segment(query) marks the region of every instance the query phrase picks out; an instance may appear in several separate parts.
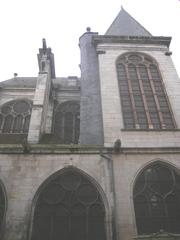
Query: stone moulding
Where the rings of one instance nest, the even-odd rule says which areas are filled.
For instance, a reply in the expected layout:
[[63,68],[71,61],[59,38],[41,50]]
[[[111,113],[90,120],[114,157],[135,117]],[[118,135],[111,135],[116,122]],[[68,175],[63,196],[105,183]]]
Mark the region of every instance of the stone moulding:
[[113,43],[124,43],[145,44],[161,45],[165,45],[165,46],[169,47],[171,41],[171,37],[156,37],[132,36],[107,36],[99,35],[97,36],[93,36],[92,42],[96,45],[101,44],[108,43],[112,44]]
[[166,232],[162,230],[160,232],[149,235],[141,235],[133,238],[136,240],[180,240],[180,234],[174,234]]
[[0,144],[0,154],[101,154],[114,154],[118,155],[125,154],[160,154],[164,153],[171,154],[175,154],[180,153],[180,147],[172,147],[166,148],[168,147],[161,148],[157,147],[151,148],[125,148],[121,147],[120,151],[117,153],[114,152],[114,148],[112,147],[105,147],[98,145],[78,145],[74,144],[70,145],[54,144],[26,144],[28,145],[20,144]]

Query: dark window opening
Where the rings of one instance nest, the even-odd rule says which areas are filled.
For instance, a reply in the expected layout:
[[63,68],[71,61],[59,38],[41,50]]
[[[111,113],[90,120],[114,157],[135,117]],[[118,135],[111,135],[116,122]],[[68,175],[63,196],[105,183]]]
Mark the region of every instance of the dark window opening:
[[43,189],[38,198],[34,214],[32,237],[31,239],[34,240],[46,239],[47,240],[89,240],[93,239],[98,240],[106,240],[105,227],[105,209],[100,195],[97,189],[86,177],[81,174],[77,172],[72,170],[68,170],[55,178]]
[[12,101],[5,104],[0,108],[0,132],[3,133],[27,133],[29,128],[30,119],[32,107],[32,105],[29,101],[25,100],[18,100],[16,101]]
[[143,171],[138,177],[135,184],[134,189],[133,195],[137,229],[139,234],[149,234],[157,232],[163,230],[167,232],[176,233],[180,233],[180,184],[179,180],[180,178],[180,174],[173,169],[167,167],[159,163],[157,163],[150,166]]
[[55,135],[60,141],[60,143],[69,144],[73,143],[74,144],[78,144],[79,139],[80,121],[80,110],[79,103],[71,101],[70,102],[66,102],[59,105],[55,108],[54,116],[53,131]]

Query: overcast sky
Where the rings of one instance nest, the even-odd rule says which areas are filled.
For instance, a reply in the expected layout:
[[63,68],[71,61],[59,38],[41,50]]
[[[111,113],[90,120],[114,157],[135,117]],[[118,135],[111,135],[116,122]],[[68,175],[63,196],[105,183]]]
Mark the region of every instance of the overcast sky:
[[155,36],[172,36],[172,40],[170,48],[173,53],[172,57],[174,61],[177,70],[180,76],[180,0],[89,0],[13,0],[0,0],[0,29],[1,33],[0,42],[1,49],[0,66],[0,81],[8,79],[13,77],[13,73],[18,73],[18,77],[29,76],[37,76],[38,72],[37,55],[38,49],[42,44],[42,38],[46,38],[48,47],[51,47],[55,57],[56,76],[80,75],[78,64],[80,63],[78,42],[80,36],[85,32],[86,27],[90,26],[92,31],[96,31],[100,34],[104,34],[120,10],[121,6],[127,11],[149,31]]

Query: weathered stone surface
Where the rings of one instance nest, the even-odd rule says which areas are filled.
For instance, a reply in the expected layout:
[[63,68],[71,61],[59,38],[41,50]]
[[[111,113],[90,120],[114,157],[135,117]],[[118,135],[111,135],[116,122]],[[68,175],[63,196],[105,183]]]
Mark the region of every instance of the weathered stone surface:
[[103,127],[102,118],[101,97],[100,89],[99,74],[99,69],[98,56],[95,47],[92,43],[92,38],[97,35],[97,33],[87,32],[80,38],[81,60],[81,95],[80,126],[80,144],[103,144]]
[[[81,79],[74,76],[66,78],[55,78],[54,59],[49,48],[44,44],[38,57],[39,63],[39,74],[37,78],[15,78],[0,84],[0,105],[16,99],[28,99],[33,101],[33,106],[28,137],[28,142],[23,140],[28,135],[20,134],[0,134],[0,183],[3,187],[6,198],[6,215],[3,227],[4,233],[4,240],[31,240],[33,213],[36,203],[36,199],[42,185],[53,176],[65,169],[71,168],[80,171],[89,178],[101,194],[105,207],[105,224],[107,240],[149,240],[176,240],[180,239],[179,235],[161,232],[151,235],[137,236],[137,230],[133,199],[133,188],[138,175],[144,168],[155,162],[163,164],[178,171],[180,166],[180,82],[171,59],[167,53],[171,38],[167,37],[137,36],[116,36],[106,35],[100,36],[96,33],[90,32],[90,28],[80,39],[81,61]],[[146,54],[156,60],[158,64],[177,128],[173,129],[147,130],[125,130],[123,120],[116,68],[116,62],[119,56],[127,52],[134,52]],[[53,116],[55,107],[69,101],[81,102],[80,131],[80,144],[74,144],[64,145],[60,144],[53,134],[52,127],[54,120]],[[119,140],[118,152],[113,144]]]

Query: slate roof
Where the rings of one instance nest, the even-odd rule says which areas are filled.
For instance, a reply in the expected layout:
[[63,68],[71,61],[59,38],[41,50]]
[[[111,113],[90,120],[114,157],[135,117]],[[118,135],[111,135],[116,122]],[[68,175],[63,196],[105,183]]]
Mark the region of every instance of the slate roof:
[[109,28],[105,34],[106,35],[125,36],[146,36],[151,37],[152,35],[139,23],[126,11],[122,8],[121,9],[119,13]]

